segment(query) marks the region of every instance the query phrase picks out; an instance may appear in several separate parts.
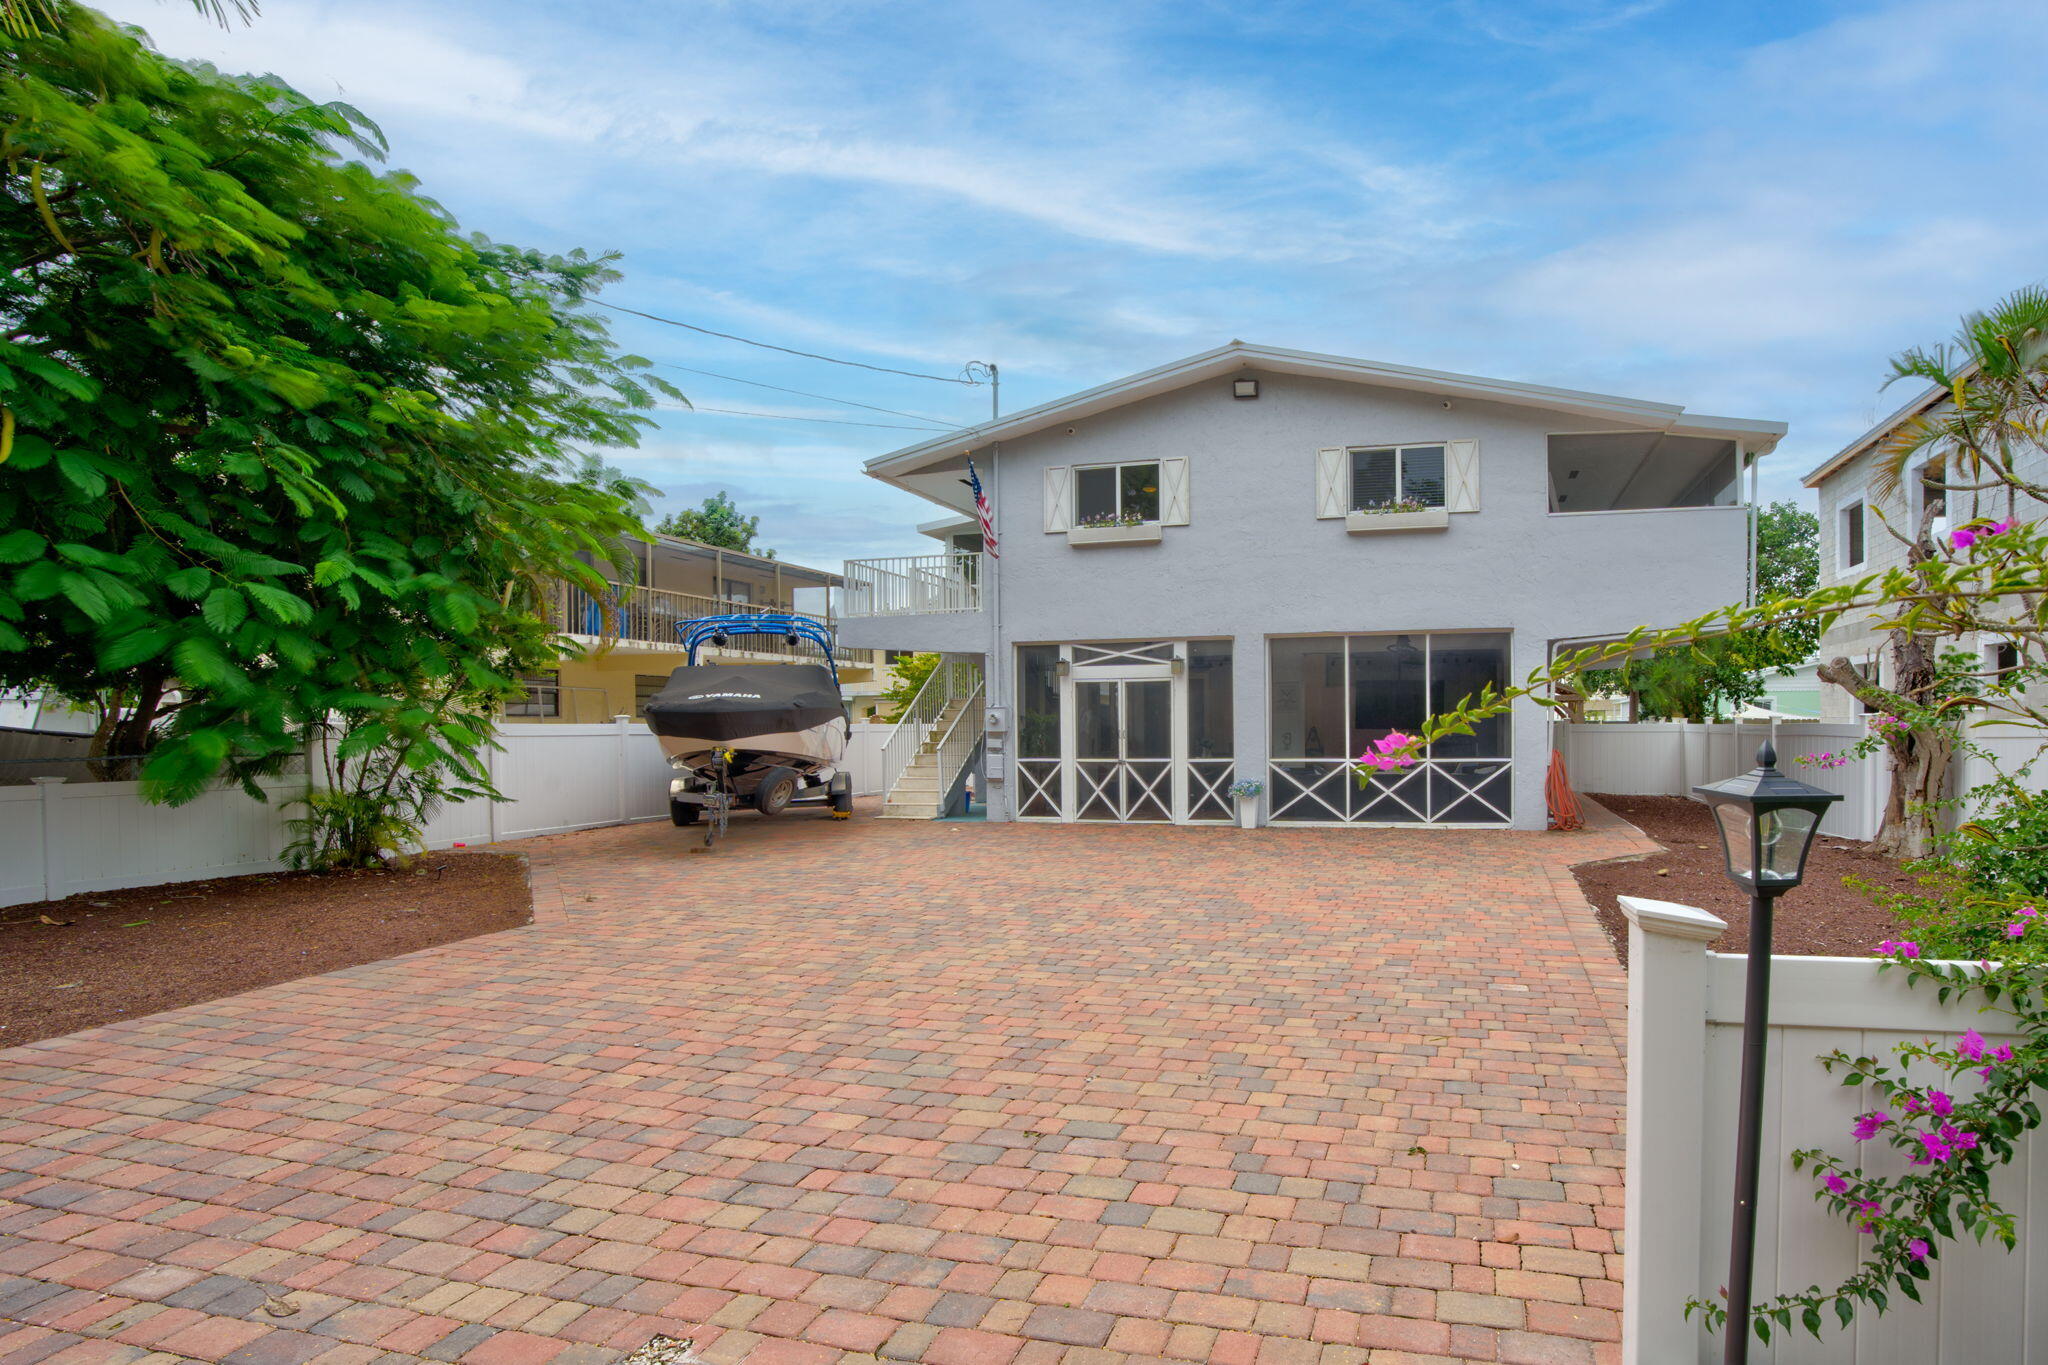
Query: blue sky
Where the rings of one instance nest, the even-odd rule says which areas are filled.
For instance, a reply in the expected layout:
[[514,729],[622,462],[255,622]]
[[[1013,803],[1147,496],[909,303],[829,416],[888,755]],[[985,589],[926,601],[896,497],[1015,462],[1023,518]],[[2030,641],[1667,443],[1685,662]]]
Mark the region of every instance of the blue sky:
[[[443,0],[270,0],[249,27],[210,28],[179,0],[117,0],[102,7],[151,31],[166,52],[280,75],[310,94],[348,99],[382,125],[402,166],[471,229],[526,246],[620,250],[626,275],[609,300],[798,348],[946,375],[973,359],[999,362],[1009,411],[1237,338],[1682,403],[1695,410],[1790,421],[1793,433],[1766,466],[1766,494],[1797,495],[1797,477],[1907,395],[1879,392],[1888,354],[1948,334],[1960,312],[2048,274],[2048,188],[2039,147],[2048,112],[2048,24],[2035,0],[1852,3],[1535,0],[946,3]],[[861,476],[861,461],[920,438],[912,431],[677,412],[621,463],[681,505],[728,488],[787,559],[819,563],[927,548],[909,529],[930,507]],[[842,369],[622,318],[614,335],[649,358],[962,423],[986,413],[986,391]],[[888,423],[902,419],[671,371],[697,404]]]

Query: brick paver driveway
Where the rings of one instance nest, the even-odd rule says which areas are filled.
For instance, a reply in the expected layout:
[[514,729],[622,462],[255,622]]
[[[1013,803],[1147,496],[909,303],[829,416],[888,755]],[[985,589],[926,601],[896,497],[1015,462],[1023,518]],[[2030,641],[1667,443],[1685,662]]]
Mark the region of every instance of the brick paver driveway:
[[529,841],[542,915],[527,928],[0,1053],[0,1357],[11,1362],[231,1361],[236,1365],[614,1361],[658,1332],[695,1338],[701,1360],[762,1365],[888,1359],[957,1365],[1474,1360],[1561,1362],[1617,1359],[1621,979],[1564,865],[1639,847],[1627,831],[1571,835],[829,823],[808,815],[738,822],[715,854],[663,824]]

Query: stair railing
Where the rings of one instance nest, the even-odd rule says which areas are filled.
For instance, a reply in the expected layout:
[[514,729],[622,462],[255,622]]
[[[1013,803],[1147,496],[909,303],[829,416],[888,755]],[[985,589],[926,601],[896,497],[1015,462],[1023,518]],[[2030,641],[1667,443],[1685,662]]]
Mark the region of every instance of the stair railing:
[[983,697],[983,681],[977,678],[970,693],[964,698],[965,704],[933,747],[936,757],[940,813],[944,814],[951,795],[958,790],[968,766],[982,743],[984,726]]
[[981,679],[979,666],[969,659],[942,660],[915,695],[884,742],[882,749],[883,793],[893,794],[906,769],[923,749],[947,707],[970,694],[979,695]]

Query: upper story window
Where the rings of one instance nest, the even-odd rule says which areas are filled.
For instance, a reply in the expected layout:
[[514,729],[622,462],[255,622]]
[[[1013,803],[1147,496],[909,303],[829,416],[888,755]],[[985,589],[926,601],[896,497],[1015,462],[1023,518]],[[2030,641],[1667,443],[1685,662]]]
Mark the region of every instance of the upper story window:
[[1092,527],[1154,523],[1160,521],[1160,464],[1156,461],[1075,467],[1074,472],[1075,526]]
[[1865,505],[1860,499],[1843,506],[1839,514],[1838,560],[1841,568],[1851,569],[1861,566],[1865,559]]
[[1413,503],[1432,508],[1446,506],[1446,448],[1440,444],[1402,447],[1360,448],[1350,449],[1350,510],[1357,511],[1384,508],[1394,504]]
[[1550,512],[1569,513],[1730,506],[1739,505],[1740,461],[1734,440],[1650,432],[1609,432],[1584,434],[1558,434],[1549,436]]

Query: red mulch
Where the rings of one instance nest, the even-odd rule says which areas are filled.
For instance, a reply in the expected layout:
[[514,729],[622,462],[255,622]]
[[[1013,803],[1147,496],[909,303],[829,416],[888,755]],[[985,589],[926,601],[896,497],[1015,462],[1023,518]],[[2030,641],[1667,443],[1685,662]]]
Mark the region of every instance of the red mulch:
[[[1623,965],[1627,963],[1628,925],[1616,902],[1620,894],[1670,901],[1705,909],[1728,923],[1728,931],[1711,945],[1715,951],[1741,953],[1748,950],[1748,899],[1726,876],[1718,835],[1706,806],[1684,797],[1595,795],[1591,798],[1665,846],[1667,853],[1642,859],[1584,864],[1572,870]],[[1880,885],[1911,887],[1913,878],[1900,872],[1896,861],[1870,852],[1868,843],[1822,835],[1817,838],[1801,886],[1778,899],[1773,913],[1773,948],[1777,955],[1872,956],[1881,940],[1899,935],[1898,921],[1842,882],[1852,875]]]
[[402,870],[264,874],[77,895],[0,909],[0,1049],[531,923],[531,896],[522,860],[515,855],[451,851],[424,855]]

